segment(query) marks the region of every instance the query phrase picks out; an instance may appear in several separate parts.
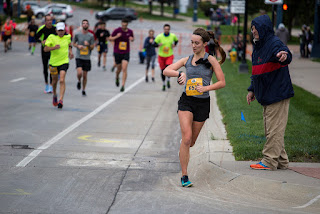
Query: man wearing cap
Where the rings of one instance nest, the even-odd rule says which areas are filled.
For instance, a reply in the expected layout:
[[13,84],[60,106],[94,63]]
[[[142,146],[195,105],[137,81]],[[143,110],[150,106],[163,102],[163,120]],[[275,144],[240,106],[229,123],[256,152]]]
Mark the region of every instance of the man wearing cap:
[[[44,52],[51,52],[49,64],[49,69],[52,76],[53,94],[53,106],[57,106],[61,109],[63,106],[63,101],[65,90],[65,78],[69,65],[69,58],[71,59],[74,57],[72,52],[71,39],[70,34],[65,35],[65,25],[63,22],[59,22],[56,26],[57,35],[51,34],[47,39],[45,43]],[[57,86],[58,79],[58,75],[60,75],[59,81],[60,83],[60,94],[59,101],[58,103],[56,90]]]

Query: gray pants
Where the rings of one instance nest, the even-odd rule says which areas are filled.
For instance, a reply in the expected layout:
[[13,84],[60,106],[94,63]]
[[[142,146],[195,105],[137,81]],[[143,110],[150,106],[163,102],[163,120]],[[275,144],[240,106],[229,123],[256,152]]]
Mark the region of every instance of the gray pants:
[[265,132],[266,138],[267,140],[262,151],[263,155],[262,163],[269,167],[273,170],[279,169],[284,169],[288,168],[289,160],[286,151],[285,152],[284,138],[288,117],[290,99],[286,99],[279,102],[268,105],[263,107],[263,113]]

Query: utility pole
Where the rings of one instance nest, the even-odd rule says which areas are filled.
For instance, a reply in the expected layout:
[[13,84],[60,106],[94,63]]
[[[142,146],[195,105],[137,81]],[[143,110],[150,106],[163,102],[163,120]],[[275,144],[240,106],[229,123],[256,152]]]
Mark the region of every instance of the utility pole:
[[193,0],[193,6],[194,4],[193,10],[194,8],[193,13],[193,22],[197,22],[198,17],[197,16],[197,11],[198,5],[197,4],[197,0]]
[[243,33],[243,44],[244,44],[242,56],[242,61],[240,65],[239,66],[239,70],[237,70],[241,73],[247,73],[248,71],[248,66],[246,60],[246,50],[247,38],[246,40],[247,32],[247,25],[248,9],[247,11],[248,5],[248,0],[245,0],[245,11]]

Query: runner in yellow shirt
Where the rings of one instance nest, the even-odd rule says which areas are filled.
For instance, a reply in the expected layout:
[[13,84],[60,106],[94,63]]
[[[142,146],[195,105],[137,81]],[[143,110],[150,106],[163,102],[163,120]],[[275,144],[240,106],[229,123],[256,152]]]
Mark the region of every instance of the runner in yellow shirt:
[[[57,35],[51,34],[47,39],[45,43],[44,51],[47,52],[51,51],[51,55],[49,63],[49,69],[52,76],[53,94],[53,106],[58,106],[58,108],[63,108],[63,99],[65,91],[65,76],[69,66],[69,57],[71,60],[74,56],[72,52],[71,39],[71,35],[65,33],[65,25],[63,22],[59,22],[56,26]],[[57,95],[56,91],[58,79],[58,75],[61,75],[59,80],[60,84],[60,92],[59,103],[57,100]]]

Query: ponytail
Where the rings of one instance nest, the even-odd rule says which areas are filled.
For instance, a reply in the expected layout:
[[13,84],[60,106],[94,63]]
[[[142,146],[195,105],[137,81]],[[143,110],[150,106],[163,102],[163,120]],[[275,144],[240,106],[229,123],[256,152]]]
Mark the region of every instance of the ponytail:
[[209,42],[212,38],[215,44],[218,48],[222,58],[219,62],[220,66],[224,62],[226,58],[226,54],[225,52],[220,46],[218,42],[215,38],[214,32],[212,31],[206,31],[205,29],[201,28],[197,28],[193,33],[193,34],[201,36],[203,42]]
[[212,38],[215,44],[218,48],[219,51],[222,58],[220,61],[218,61],[220,65],[224,63],[226,58],[226,54],[222,47],[220,45],[218,41],[218,40],[215,39],[215,36],[213,31],[207,31],[208,34],[210,38]]

